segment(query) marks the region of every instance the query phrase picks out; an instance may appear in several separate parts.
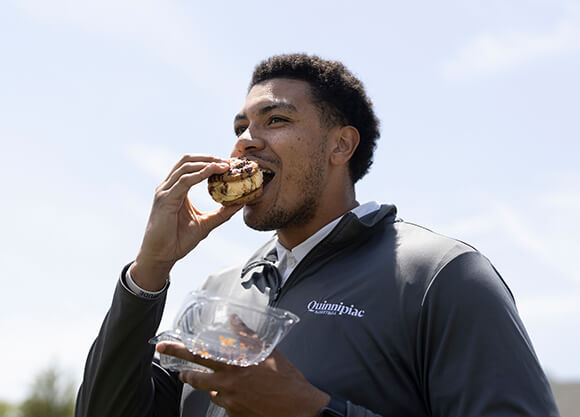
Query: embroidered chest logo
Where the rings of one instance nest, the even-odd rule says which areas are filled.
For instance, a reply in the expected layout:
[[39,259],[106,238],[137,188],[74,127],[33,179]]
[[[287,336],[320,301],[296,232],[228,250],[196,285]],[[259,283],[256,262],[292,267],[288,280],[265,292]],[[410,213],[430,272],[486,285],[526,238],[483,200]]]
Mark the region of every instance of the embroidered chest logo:
[[364,317],[365,314],[365,310],[358,308],[353,304],[349,305],[346,305],[342,302],[338,303],[328,303],[326,300],[322,302],[312,300],[307,304],[307,308],[309,312],[316,314],[335,315],[347,315],[360,318]]

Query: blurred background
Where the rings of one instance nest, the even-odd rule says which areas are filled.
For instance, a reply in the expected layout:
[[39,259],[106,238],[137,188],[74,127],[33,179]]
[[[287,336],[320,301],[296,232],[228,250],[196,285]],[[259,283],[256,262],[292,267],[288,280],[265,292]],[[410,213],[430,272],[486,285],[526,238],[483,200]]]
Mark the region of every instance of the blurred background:
[[[0,275],[4,295],[0,307],[2,374],[0,381],[0,415],[52,415],[47,411],[30,414],[30,401],[56,397],[55,412],[70,415],[69,399],[80,383],[85,357],[107,311],[121,267],[133,259],[139,247],[155,188],[183,153],[209,153],[227,157],[234,142],[232,119],[243,103],[252,69],[260,60],[277,53],[304,52],[342,61],[363,81],[382,121],[381,135],[372,172],[358,184],[358,201],[395,202],[402,218],[471,243],[491,259],[510,287],[541,362],[554,385],[564,417],[580,416],[572,402],[580,398],[580,270],[577,259],[580,254],[580,126],[579,122],[580,72],[580,4],[577,0],[403,1],[303,1],[275,4],[266,1],[208,2],[169,0],[7,0],[0,4]],[[168,327],[186,291],[196,288],[211,271],[245,260],[271,234],[249,231],[238,214],[175,267],[162,329]],[[201,210],[216,209],[203,184],[189,193]]]

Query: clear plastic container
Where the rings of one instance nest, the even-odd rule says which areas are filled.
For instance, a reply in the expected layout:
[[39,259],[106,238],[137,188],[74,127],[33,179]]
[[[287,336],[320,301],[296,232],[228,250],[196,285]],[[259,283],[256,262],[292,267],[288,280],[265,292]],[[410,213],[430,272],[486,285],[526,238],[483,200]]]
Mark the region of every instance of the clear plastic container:
[[[245,304],[236,300],[212,295],[205,292],[193,292],[188,295],[182,308],[175,319],[173,330],[162,333],[151,341],[155,343],[162,341],[174,341],[183,343],[189,351],[199,356],[232,365],[243,366],[255,365],[266,359],[277,345],[299,319],[296,315],[288,311],[271,307],[261,307]],[[171,370],[192,369],[200,370],[198,365],[165,355],[161,355],[161,365]]]
[[[213,370],[198,364],[179,358],[170,355],[159,353],[160,361],[160,365],[167,370],[178,372],[184,370],[193,370],[206,373],[213,373]],[[167,341],[170,342],[183,343],[179,332],[175,330],[168,330],[170,331],[165,331],[154,337],[149,340],[149,343],[156,345],[161,342]]]

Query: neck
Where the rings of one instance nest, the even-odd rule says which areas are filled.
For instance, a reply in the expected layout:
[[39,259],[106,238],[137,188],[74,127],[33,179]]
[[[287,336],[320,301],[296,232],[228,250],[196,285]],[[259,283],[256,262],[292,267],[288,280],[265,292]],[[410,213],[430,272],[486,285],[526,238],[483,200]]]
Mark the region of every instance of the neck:
[[348,192],[341,194],[339,198],[321,199],[312,219],[308,223],[300,225],[292,226],[277,230],[278,241],[286,248],[290,250],[306,240],[324,226],[348,212],[359,205],[356,199],[354,189],[351,188]]

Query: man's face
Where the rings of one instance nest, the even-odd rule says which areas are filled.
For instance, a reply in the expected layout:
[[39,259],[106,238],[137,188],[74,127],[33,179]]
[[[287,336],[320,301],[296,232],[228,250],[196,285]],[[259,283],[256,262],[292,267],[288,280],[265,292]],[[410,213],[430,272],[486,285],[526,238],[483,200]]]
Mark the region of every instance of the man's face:
[[237,157],[244,156],[257,162],[261,168],[272,173],[265,176],[265,183],[262,196],[244,207],[244,219],[247,225],[257,230],[278,230],[290,227],[298,227],[308,223],[314,216],[325,184],[328,167],[327,140],[329,129],[321,124],[320,112],[312,101],[310,87],[306,82],[282,78],[276,78],[256,85],[250,90],[243,107],[234,122],[234,129],[238,138],[232,154]]

